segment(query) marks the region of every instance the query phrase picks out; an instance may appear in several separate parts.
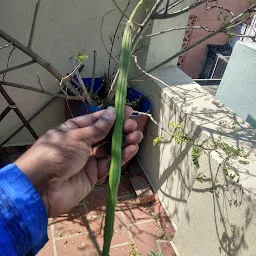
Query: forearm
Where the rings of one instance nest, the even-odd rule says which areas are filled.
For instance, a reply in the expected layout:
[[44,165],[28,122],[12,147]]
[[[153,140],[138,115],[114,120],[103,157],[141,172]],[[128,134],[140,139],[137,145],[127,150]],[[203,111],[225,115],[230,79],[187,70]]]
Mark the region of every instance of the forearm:
[[47,214],[41,198],[27,177],[20,171],[16,165],[11,164],[0,170],[0,249],[4,248],[4,251],[0,251],[0,255],[23,255],[30,254],[35,255],[44,245],[47,241]]

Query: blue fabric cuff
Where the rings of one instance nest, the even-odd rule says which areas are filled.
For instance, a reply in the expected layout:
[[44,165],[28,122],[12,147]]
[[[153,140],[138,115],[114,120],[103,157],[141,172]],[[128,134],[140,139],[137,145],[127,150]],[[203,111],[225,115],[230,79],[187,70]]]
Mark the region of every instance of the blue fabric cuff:
[[[45,244],[48,240],[47,233],[47,224],[48,222],[46,210],[42,201],[38,193],[29,180],[15,164],[10,164],[0,170],[0,219],[1,225],[9,236],[7,238],[5,234],[0,234],[0,245],[4,245],[8,249],[8,245],[13,248],[17,255],[35,255]],[[5,250],[5,255],[9,255],[8,254]]]

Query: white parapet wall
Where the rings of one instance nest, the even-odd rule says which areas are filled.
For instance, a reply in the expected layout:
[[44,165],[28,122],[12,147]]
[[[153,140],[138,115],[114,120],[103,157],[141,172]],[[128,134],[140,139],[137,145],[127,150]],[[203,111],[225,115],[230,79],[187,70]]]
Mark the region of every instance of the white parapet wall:
[[254,127],[256,128],[256,43],[237,41],[234,48],[233,52],[229,61],[220,85],[217,91],[216,98],[218,99],[238,115],[240,116]]
[[[165,208],[167,213],[177,230],[174,240],[175,246],[181,256],[189,256],[194,255],[198,256],[237,255],[255,255],[256,249],[255,239],[256,235],[256,202],[256,130],[221,103],[176,67],[166,67],[152,73],[155,77],[160,78],[163,82],[149,80],[136,84],[151,100],[153,105],[152,114],[162,128],[171,131],[169,122],[181,123],[188,133],[190,137],[195,139],[199,143],[211,137],[209,145],[211,148],[212,140],[218,139],[220,126],[223,134],[222,141],[235,148],[243,147],[250,153],[249,164],[242,164],[235,160],[233,164],[240,176],[239,184],[225,186],[227,179],[221,167],[222,160],[216,152],[206,151],[199,159],[200,169],[195,168],[192,161],[192,146],[187,143],[178,144],[171,136],[149,121],[139,155],[139,160]],[[158,136],[163,136],[166,140],[158,146],[153,146],[153,139]],[[232,129],[233,123],[237,124],[236,128]],[[198,174],[203,178],[197,181]],[[219,188],[213,191],[214,184]]]

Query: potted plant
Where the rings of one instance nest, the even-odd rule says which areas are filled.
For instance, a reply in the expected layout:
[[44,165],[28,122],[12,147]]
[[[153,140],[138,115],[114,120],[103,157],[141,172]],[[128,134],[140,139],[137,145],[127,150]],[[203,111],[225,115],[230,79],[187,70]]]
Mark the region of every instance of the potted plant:
[[[104,235],[104,242],[103,255],[109,255],[109,251],[113,232],[115,206],[117,201],[117,191],[119,183],[121,168],[122,128],[124,117],[124,109],[128,99],[128,104],[134,104],[139,102],[138,112],[144,112],[145,119],[149,116],[153,120],[149,113],[151,106],[150,102],[140,93],[128,87],[128,79],[130,62],[133,59],[137,67],[141,72],[140,76],[148,76],[152,79],[160,80],[149,73],[162,66],[196,46],[219,33],[225,33],[233,35],[230,29],[240,23],[242,20],[255,11],[256,5],[254,4],[235,17],[232,12],[233,19],[229,20],[223,16],[223,22],[218,29],[212,31],[203,26],[198,27],[209,32],[206,36],[175,54],[148,70],[144,70],[139,66],[135,52],[138,43],[153,20],[159,20],[173,18],[182,14],[202,4],[206,4],[207,9],[217,8],[222,11],[232,13],[218,5],[208,6],[209,2],[218,2],[206,0],[199,0],[190,5],[178,11],[171,10],[183,1],[175,1],[171,3],[167,0],[164,5],[164,0],[156,0],[150,9],[146,10],[146,16],[144,20],[141,24],[136,23],[135,18],[138,10],[144,6],[145,0],[139,1],[129,17],[128,16],[122,39],[122,44],[119,65],[119,69],[115,74],[113,78],[108,75],[106,85],[103,80],[94,78],[94,72],[91,78],[87,78],[81,79],[77,71],[81,68],[87,56],[78,53],[77,57],[78,63],[70,74],[64,76],[54,67],[31,49],[40,0],[38,0],[35,11],[28,46],[25,46],[0,28],[0,37],[4,38],[10,45],[17,48],[32,58],[32,60],[22,64],[10,68],[8,67],[0,73],[2,74],[31,65],[36,62],[43,67],[49,72],[60,82],[61,92],[53,96],[65,98],[67,100],[76,100],[82,102],[75,106],[76,111],[76,115],[93,112],[110,105],[114,104],[116,111],[116,120],[113,132],[112,141],[112,157],[110,170],[109,187]],[[30,90],[46,94],[53,95],[46,91],[20,84],[8,82],[3,79],[0,83],[0,88],[4,85]],[[152,37],[161,34],[184,28],[173,28],[145,36]],[[198,149],[195,153],[195,160],[198,160]],[[144,126],[138,121],[139,125],[143,131]],[[121,9],[122,17],[126,15]],[[142,118],[138,115],[135,119]],[[94,62],[94,69],[95,71],[95,60]]]
[[[92,80],[94,80],[91,96],[93,100],[94,104],[90,104],[86,102],[76,101],[69,101],[69,106],[66,105],[65,110],[66,119],[73,117],[91,113],[98,111],[104,108],[104,104],[109,90],[104,78],[82,78],[83,82],[88,90],[92,84]],[[151,109],[151,104],[150,100],[141,93],[135,89],[131,85],[127,90],[126,105],[133,108],[134,112],[131,118],[135,120],[137,124],[137,130],[143,132],[147,122],[148,116],[140,113],[150,113]],[[109,105],[114,105],[113,103]]]

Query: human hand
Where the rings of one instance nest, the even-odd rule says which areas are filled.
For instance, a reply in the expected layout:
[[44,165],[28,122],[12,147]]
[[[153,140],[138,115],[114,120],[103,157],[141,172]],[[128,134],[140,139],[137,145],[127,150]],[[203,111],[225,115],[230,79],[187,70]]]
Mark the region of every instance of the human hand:
[[[15,163],[30,180],[40,194],[48,213],[48,216],[56,216],[67,211],[78,204],[91,190],[96,183],[107,177],[109,171],[111,156],[106,149],[110,148],[110,144],[99,144],[109,133],[115,121],[115,110],[111,107],[106,110],[99,111],[92,114],[81,116],[68,120],[55,129],[50,130],[37,140],[32,147],[19,158]],[[124,164],[136,154],[138,150],[138,145],[143,137],[142,133],[135,130],[137,125],[135,121],[129,118],[133,111],[131,107],[126,107],[125,115],[126,119],[124,123],[123,130],[125,135],[124,139],[125,145],[122,152],[122,163]]]

